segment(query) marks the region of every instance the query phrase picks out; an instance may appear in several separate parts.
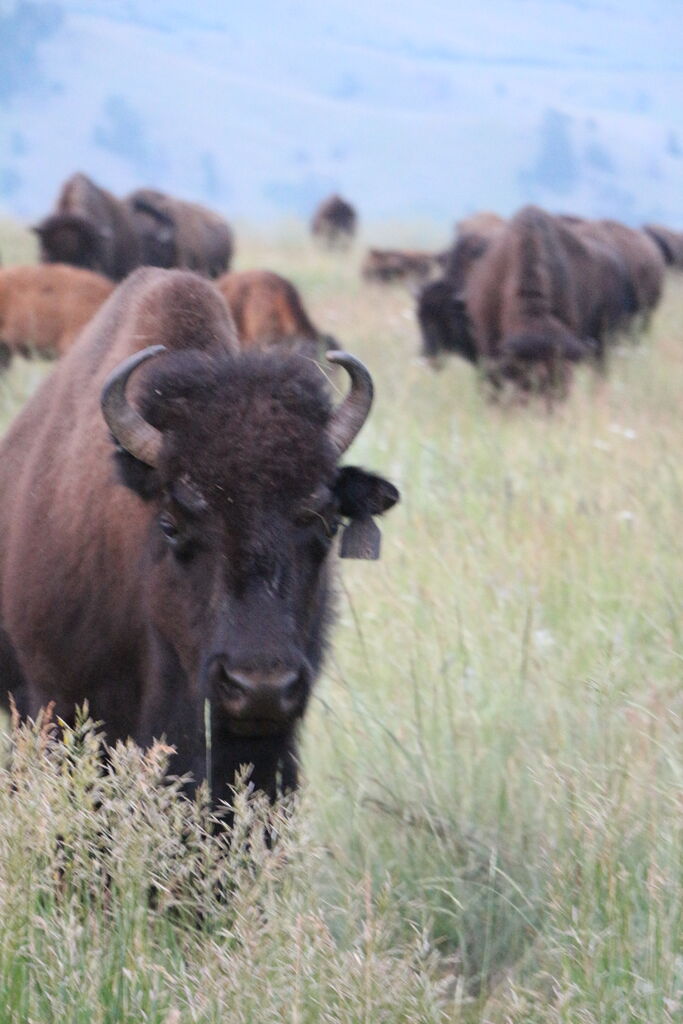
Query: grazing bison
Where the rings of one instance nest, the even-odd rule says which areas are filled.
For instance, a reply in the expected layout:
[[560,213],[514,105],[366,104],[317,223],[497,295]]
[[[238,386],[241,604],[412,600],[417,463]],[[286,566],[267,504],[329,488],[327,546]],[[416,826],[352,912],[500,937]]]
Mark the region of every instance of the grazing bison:
[[351,376],[350,394],[334,408],[321,375],[308,361],[262,353],[238,353],[234,326],[222,297],[212,285],[191,273],[143,268],[122,283],[15,421],[0,447],[0,671],[22,714],[34,715],[50,700],[65,721],[73,721],[74,705],[87,699],[93,718],[104,721],[108,742],[131,736],[144,745],[163,733],[177,750],[171,769],[209,782],[213,801],[228,798],[239,765],[253,764],[252,782],[270,795],[297,785],[296,733],[321,666],[328,635],[333,537],[345,519],[341,556],[376,557],[378,531],[372,519],[398,501],[398,491],[384,479],[338,462],[366,420],[372,401],[372,381],[362,364],[344,352],[330,355]]
[[82,174],[74,174],[62,187],[54,212],[34,228],[40,239],[42,261],[65,263],[96,271],[116,281],[121,280],[134,269],[143,265],[189,269],[214,278],[229,269],[233,251],[233,237],[231,229],[219,215],[197,204],[181,201],[152,189],[141,189],[121,201]]
[[311,231],[314,237],[329,247],[345,247],[352,241],[357,229],[357,214],[353,206],[338,195],[333,194],[318,205],[311,222]]
[[424,288],[418,300],[418,315],[423,339],[422,353],[437,366],[442,353],[453,352],[482,367],[495,388],[510,380],[522,391],[541,390],[549,396],[566,392],[571,373],[570,364],[590,356],[604,370],[608,343],[631,323],[638,311],[647,316],[660,298],[664,264],[653,242],[642,233],[612,221],[591,221],[568,215],[554,216],[534,207],[524,207],[507,223],[489,215],[465,222],[446,263],[443,279]]
[[212,278],[218,277],[229,269],[233,254],[234,242],[232,230],[221,216],[199,204],[180,200],[153,189],[140,189],[129,195],[125,201],[141,238],[146,264],[191,270]]
[[225,274],[216,281],[216,285],[226,301],[234,320],[240,342],[243,349],[255,347],[266,348],[277,346],[279,350],[287,349],[317,358],[325,351],[340,348],[333,338],[318,331],[308,316],[299,293],[292,283],[282,276],[268,270],[250,270]]
[[64,263],[95,271],[117,281],[122,279],[142,262],[141,244],[129,211],[122,202],[80,172],[70,177],[62,187],[53,213],[33,228],[39,237],[42,262],[48,263]]
[[466,304],[479,357],[485,363],[489,380],[496,386],[511,380],[523,392],[538,390],[549,396],[566,394],[570,377],[570,364],[594,355],[597,347],[595,339],[588,336],[580,285],[575,269],[578,263],[585,261],[588,275],[591,256],[587,247],[558,219],[535,207],[523,207],[508,223],[470,273],[466,291]]
[[99,274],[61,264],[13,267],[0,269],[0,367],[6,367],[14,354],[52,359],[64,354],[82,328],[94,315],[114,289],[114,284]]
[[365,280],[385,283],[406,280],[423,281],[439,271],[445,255],[415,250],[388,250],[369,248],[360,271]]

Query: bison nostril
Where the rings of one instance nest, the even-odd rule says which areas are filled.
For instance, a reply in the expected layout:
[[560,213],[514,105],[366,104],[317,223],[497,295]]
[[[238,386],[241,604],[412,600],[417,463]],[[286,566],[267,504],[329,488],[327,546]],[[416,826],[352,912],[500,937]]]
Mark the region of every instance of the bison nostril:
[[247,691],[238,683],[232,680],[228,677],[221,682],[221,692],[223,699],[232,704],[240,704],[244,702],[248,695]]
[[293,709],[299,702],[303,696],[304,692],[304,684],[301,676],[297,673],[289,673],[279,681],[278,688],[278,692],[281,704],[284,710],[288,711]]
[[224,663],[216,662],[213,671],[213,678],[217,691],[217,695],[223,703],[229,707],[231,711],[236,712],[243,710],[248,704],[252,696],[251,687],[248,680],[237,677],[229,672]]

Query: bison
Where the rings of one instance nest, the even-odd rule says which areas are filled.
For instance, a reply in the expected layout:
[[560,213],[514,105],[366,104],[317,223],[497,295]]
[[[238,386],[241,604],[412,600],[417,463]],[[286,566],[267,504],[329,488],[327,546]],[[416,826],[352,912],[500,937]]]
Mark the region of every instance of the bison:
[[385,283],[399,281],[424,281],[438,271],[445,257],[440,253],[434,253],[417,250],[400,250],[369,248],[360,271],[364,280]]
[[340,348],[335,339],[318,331],[305,310],[300,294],[292,283],[282,276],[268,270],[250,270],[225,274],[216,281],[216,285],[225,299],[233,317],[242,348],[260,347],[265,348],[277,346],[280,351],[291,350],[316,358],[324,351]]
[[336,247],[341,248],[346,247],[352,240],[356,233],[358,220],[356,211],[352,205],[337,194],[333,194],[319,204],[311,220],[311,231],[314,237],[330,248]]
[[114,284],[99,274],[61,264],[48,264],[36,266],[21,266],[0,269],[0,367],[6,367],[14,354],[52,359],[64,354],[82,328],[92,317],[113,291]]
[[588,277],[599,258],[558,219],[530,205],[521,209],[508,223],[471,271],[466,290],[466,304],[479,357],[486,365],[488,378],[496,387],[508,380],[514,382],[523,393],[536,388],[550,396],[566,394],[570,376],[570,364],[595,355],[598,347],[596,339],[590,337],[577,266],[582,264]]
[[46,263],[64,263],[98,272],[116,281],[121,280],[143,262],[141,244],[131,216],[125,205],[113,195],[96,184],[84,174],[78,173],[71,176],[61,188],[54,212],[33,228],[39,237],[41,260]]
[[138,266],[180,267],[213,278],[229,269],[234,246],[232,231],[221,216],[199,205],[179,200],[152,189],[140,189],[122,201],[97,185],[81,173],[72,176],[62,186],[54,212],[34,228],[39,237],[42,262],[60,262],[96,271],[116,281],[121,280]]
[[487,377],[497,388],[512,380],[523,393],[536,388],[549,393],[566,393],[571,363],[589,357],[604,371],[608,344],[633,321],[634,315],[651,311],[660,296],[664,264],[653,242],[642,233],[613,221],[591,221],[571,215],[553,215],[534,207],[524,207],[507,224],[489,215],[466,222],[450,253],[442,281],[426,286],[418,300],[418,317],[423,337],[422,353],[437,366],[443,352],[453,352],[484,367]]
[[344,522],[341,557],[377,557],[378,529],[373,519],[397,503],[399,491],[385,479],[339,462],[369,415],[373,391],[371,376],[358,360],[342,351],[329,354],[350,375],[350,393],[334,408],[321,373],[308,361],[259,352],[239,353],[235,329],[224,301],[212,284],[184,271],[137,270],[114,293],[12,425],[0,448],[0,672],[22,715],[33,716],[51,700],[65,722],[73,721],[75,705],[87,700],[93,717],[103,722],[109,743],[130,736],[143,746],[162,734],[176,747],[171,769],[209,784],[213,802],[229,798],[236,770],[250,763],[253,784],[271,797],[297,785],[297,731],[323,660],[329,634],[334,537]]
[[141,239],[144,257],[143,262],[149,265],[189,269],[213,279],[228,270],[233,256],[234,240],[231,228],[221,216],[201,205],[177,199],[153,189],[139,189],[128,196],[125,202]]

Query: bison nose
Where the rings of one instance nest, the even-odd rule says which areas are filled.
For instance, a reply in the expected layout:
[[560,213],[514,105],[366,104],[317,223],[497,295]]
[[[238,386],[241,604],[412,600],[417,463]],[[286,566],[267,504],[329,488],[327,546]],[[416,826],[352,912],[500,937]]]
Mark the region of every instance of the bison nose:
[[213,663],[210,674],[216,695],[227,713],[238,718],[248,718],[270,720],[288,719],[300,709],[304,696],[305,686],[301,673],[291,669],[278,669],[265,672],[229,667],[220,659]]

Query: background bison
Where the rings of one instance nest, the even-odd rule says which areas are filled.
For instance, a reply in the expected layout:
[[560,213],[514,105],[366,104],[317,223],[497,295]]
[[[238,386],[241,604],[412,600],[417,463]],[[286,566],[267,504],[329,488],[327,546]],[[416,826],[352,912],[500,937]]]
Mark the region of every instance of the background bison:
[[318,359],[324,351],[340,348],[331,336],[322,334],[313,324],[304,307],[300,294],[292,283],[280,275],[267,270],[251,270],[225,274],[217,280],[216,285],[224,297],[234,319],[238,337],[243,348],[276,346],[281,350],[295,350]]
[[52,359],[64,354],[80,331],[113,291],[114,285],[104,277],[89,271],[60,264],[47,264],[39,266],[11,267],[0,269],[0,366],[6,366],[14,354]]
[[49,263],[65,263],[95,271],[116,281],[121,280],[142,262],[141,244],[132,219],[124,204],[109,192],[97,185],[83,173],[76,173],[64,183],[58,196],[54,212],[34,228],[39,238],[42,261]]
[[367,418],[373,395],[368,371],[344,352],[332,355],[351,375],[351,392],[334,410],[322,374],[307,361],[262,354],[238,354],[234,326],[224,302],[213,287],[190,273],[140,269],[117,290],[8,431],[0,450],[0,672],[10,683],[20,710],[33,716],[51,700],[64,721],[73,721],[74,705],[87,700],[94,718],[104,721],[109,742],[131,735],[144,746],[163,733],[176,748],[173,770],[192,773],[195,783],[207,778],[207,744],[210,738],[209,782],[214,799],[228,798],[239,765],[252,764],[254,784],[271,795],[296,784],[296,731],[321,666],[330,618],[331,543],[342,518],[350,522],[341,553],[364,556],[376,541],[372,518],[395,504],[399,492],[385,480],[337,462]]
[[443,260],[443,255],[415,250],[388,250],[369,248],[360,271],[365,280],[386,283],[397,281],[408,281],[421,282],[439,270]]
[[189,269],[209,277],[215,277],[229,269],[234,247],[233,231],[222,217],[201,205],[180,200],[153,189],[141,189],[121,200],[94,183],[86,175],[79,173],[69,178],[61,188],[54,211],[34,228],[39,237],[42,262],[60,262],[94,270],[116,281],[121,280],[134,269],[143,265]]
[[609,344],[639,318],[642,326],[661,298],[665,263],[655,244],[646,234],[609,220],[590,221],[580,217],[550,214],[536,207],[525,207],[506,223],[492,214],[474,215],[458,225],[459,233],[447,256],[442,278],[426,286],[418,296],[417,315],[422,337],[422,354],[438,366],[443,353],[454,353],[482,367],[487,378],[497,388],[510,381],[522,394],[534,390],[557,394],[566,393],[572,363],[589,358],[604,369]]
[[313,236],[328,247],[344,247],[348,245],[356,234],[358,223],[357,212],[351,204],[338,195],[334,194],[321,202],[314,213],[311,222],[311,231]]

